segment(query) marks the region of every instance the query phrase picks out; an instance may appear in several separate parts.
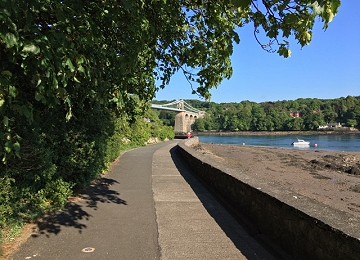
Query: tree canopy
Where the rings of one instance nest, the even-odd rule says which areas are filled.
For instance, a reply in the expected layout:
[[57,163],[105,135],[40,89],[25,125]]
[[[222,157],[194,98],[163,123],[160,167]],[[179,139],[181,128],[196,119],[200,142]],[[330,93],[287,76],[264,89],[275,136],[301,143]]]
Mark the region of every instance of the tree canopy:
[[[2,117],[2,138],[8,139],[12,123],[19,116],[31,122],[35,118],[39,106],[62,109],[68,121],[74,114],[74,104],[80,105],[84,100],[101,103],[122,113],[133,113],[133,95],[138,95],[140,102],[136,106],[141,108],[142,104],[152,99],[157,89],[156,80],[162,81],[161,87],[165,87],[175,72],[182,71],[188,80],[194,84],[193,90],[206,98],[210,98],[209,89],[218,86],[223,79],[231,77],[232,71],[230,57],[233,51],[233,44],[241,41],[236,29],[247,25],[254,26],[254,35],[264,49],[286,57],[291,56],[289,38],[294,37],[301,46],[309,44],[312,38],[312,31],[316,17],[320,17],[326,29],[337,13],[340,6],[340,0],[245,0],[205,1],[131,0],[117,1],[113,0],[91,1],[65,0],[61,1],[41,0],[9,0],[1,2],[0,21],[0,110]],[[265,37],[268,41],[262,42]],[[11,149],[9,144],[7,150]]]
[[205,1],[131,0],[117,1],[113,0],[91,1],[65,0],[61,1],[41,0],[9,0],[0,2],[0,111],[2,118],[1,138],[6,144],[6,151],[17,149],[18,137],[13,131],[13,122],[21,117],[30,122],[34,120],[39,112],[39,107],[62,110],[65,119],[69,121],[74,114],[74,105],[82,106],[83,102],[94,102],[102,104],[121,113],[135,113],[133,95],[139,96],[136,107],[141,109],[147,101],[152,99],[157,89],[156,81],[161,81],[161,89],[168,84],[172,75],[181,70],[193,87],[193,91],[206,98],[210,98],[209,89],[218,86],[223,79],[231,77],[232,71],[230,57],[233,51],[233,44],[241,41],[236,29],[248,25],[254,27],[254,34],[263,49],[287,57],[291,56],[289,38],[293,37],[302,46],[309,44],[312,38],[312,31],[316,17],[320,17],[326,29],[339,10],[341,0],[245,0]]
[[[15,121],[22,120],[33,121],[43,109],[62,111],[66,120],[70,120],[74,114],[74,106],[80,107],[90,103],[101,103],[108,109],[124,113],[134,114],[145,106],[146,102],[152,99],[157,89],[156,80],[161,81],[161,87],[165,87],[175,72],[182,71],[188,80],[194,84],[193,90],[206,98],[210,96],[209,89],[218,86],[223,79],[231,77],[232,71],[230,59],[234,43],[239,43],[240,39],[236,29],[249,24],[254,25],[254,36],[265,50],[275,52],[288,58],[291,54],[288,38],[294,37],[302,47],[310,43],[315,19],[320,16],[326,29],[338,11],[340,4],[340,0],[308,0],[218,1],[169,1],[165,0],[151,1],[140,0],[110,1],[88,1],[66,0],[61,1],[39,0],[10,0],[1,2],[0,21],[0,111],[2,118],[1,138],[5,145],[4,152],[17,151],[20,137],[13,130]],[[268,39],[267,43],[260,42],[262,37]]]

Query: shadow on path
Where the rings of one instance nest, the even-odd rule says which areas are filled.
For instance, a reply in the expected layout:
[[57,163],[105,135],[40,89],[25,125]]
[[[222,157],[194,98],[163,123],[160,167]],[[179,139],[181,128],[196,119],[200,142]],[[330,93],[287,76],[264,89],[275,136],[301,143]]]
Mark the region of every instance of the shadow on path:
[[197,177],[191,174],[191,170],[186,164],[181,157],[181,156],[177,151],[178,147],[175,147],[170,150],[170,152],[172,159],[180,173],[193,190],[207,211],[234,244],[241,253],[248,259],[262,259],[261,255],[265,256],[264,260],[265,259],[274,259],[265,249],[263,253],[258,252],[258,246],[251,246],[251,244],[248,233],[245,228],[241,227],[237,221],[232,217],[230,213],[228,214],[224,212],[224,208],[218,200],[213,196]]
[[99,206],[99,203],[111,203],[127,205],[127,202],[123,200],[119,197],[119,192],[109,188],[115,184],[119,184],[119,182],[113,179],[103,177],[99,179],[92,184],[90,186],[79,192],[75,198],[71,199],[65,210],[45,217],[37,222],[37,227],[34,228],[32,237],[38,237],[42,235],[49,237],[51,234],[58,235],[63,227],[71,227],[77,229],[80,234],[83,229],[87,228],[86,221],[89,221],[92,215],[88,213],[86,209],[90,208],[93,210],[97,210]]

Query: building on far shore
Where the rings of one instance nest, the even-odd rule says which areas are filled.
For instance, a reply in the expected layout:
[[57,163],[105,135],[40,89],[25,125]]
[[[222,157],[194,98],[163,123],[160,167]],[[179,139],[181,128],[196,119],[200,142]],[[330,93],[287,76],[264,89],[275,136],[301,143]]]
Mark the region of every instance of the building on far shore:
[[301,118],[303,116],[301,112],[297,111],[292,111],[289,113],[292,118]]
[[321,130],[334,130],[339,128],[343,128],[344,127],[340,124],[342,123],[330,123],[328,124],[323,126],[319,126],[318,129]]
[[318,129],[320,131],[357,131],[359,130],[353,127],[347,127],[343,125],[345,124],[337,123],[330,123],[328,124],[323,126],[319,126]]

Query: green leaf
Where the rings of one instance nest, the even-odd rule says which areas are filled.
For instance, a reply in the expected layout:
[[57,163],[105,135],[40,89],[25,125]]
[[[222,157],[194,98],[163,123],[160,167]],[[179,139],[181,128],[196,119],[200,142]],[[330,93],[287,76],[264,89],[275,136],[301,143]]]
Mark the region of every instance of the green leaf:
[[84,56],[82,55],[78,58],[77,59],[77,64],[80,65],[84,63],[85,63],[86,60]]
[[283,45],[284,46],[280,46],[278,52],[279,55],[284,57],[286,58],[291,57],[291,50],[290,50],[286,47]]
[[1,75],[7,77],[7,78],[11,78],[12,77],[12,73],[8,70],[5,70],[1,72]]
[[9,94],[10,96],[15,98],[17,95],[17,89],[13,86],[9,86]]
[[29,53],[38,54],[40,52],[40,48],[33,44],[27,44],[26,46],[25,44],[22,50],[22,52]]
[[20,149],[20,143],[19,142],[15,142],[13,145],[13,148],[16,156],[19,157],[20,157],[20,153],[19,155]]
[[73,115],[71,110],[69,110],[66,114],[66,121],[69,121],[72,117]]
[[5,149],[6,153],[10,153],[12,151],[11,147],[8,142],[5,144]]
[[52,86],[55,90],[56,89],[58,88],[58,81],[55,76],[53,77]]
[[286,58],[291,57],[292,53],[291,50],[288,49],[286,52],[284,57]]
[[333,0],[332,3],[332,9],[335,14],[337,13],[341,5],[341,1],[339,0]]
[[315,2],[311,4],[312,9],[314,10],[314,14],[316,15],[320,15],[323,11],[323,6],[322,8],[316,0]]
[[65,63],[65,65],[69,68],[71,72],[74,72],[75,70],[75,68],[71,60],[68,58]]
[[66,97],[64,101],[65,101],[65,103],[67,106],[68,112],[66,114],[66,121],[69,121],[72,117],[73,116],[72,112],[72,108],[71,101],[69,97]]
[[238,44],[240,43],[240,37],[239,36],[235,31],[235,33],[233,38],[237,45]]
[[80,83],[81,83],[75,76],[73,77],[75,82]]
[[41,84],[42,80],[40,79],[38,79],[36,86],[37,87]]
[[10,48],[15,46],[18,45],[17,39],[15,35],[11,33],[9,33],[5,34],[5,35],[4,39],[3,39],[5,43],[7,48]]
[[78,71],[84,74],[85,74],[85,70],[83,66],[81,64],[78,68]]
[[5,128],[7,128],[9,123],[9,118],[6,116],[4,116],[3,119],[3,124]]
[[35,99],[36,101],[40,101],[44,98],[42,94],[38,92],[36,92],[35,95]]

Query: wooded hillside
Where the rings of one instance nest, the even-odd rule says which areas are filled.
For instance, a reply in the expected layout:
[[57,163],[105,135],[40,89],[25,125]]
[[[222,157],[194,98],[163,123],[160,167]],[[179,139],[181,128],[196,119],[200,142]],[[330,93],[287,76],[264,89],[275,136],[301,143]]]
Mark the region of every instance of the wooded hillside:
[[[192,127],[193,131],[292,131],[303,131],[318,130],[320,126],[334,125],[351,128],[360,128],[360,96],[355,97],[349,96],[344,98],[324,100],[320,99],[299,99],[292,101],[283,101],[256,103],[249,101],[243,101],[239,103],[222,103],[206,102],[195,100],[186,100],[186,102],[199,109],[206,111],[206,116],[202,119],[198,119]],[[165,124],[172,125],[174,121],[175,114],[165,112],[161,112],[160,117]]]

